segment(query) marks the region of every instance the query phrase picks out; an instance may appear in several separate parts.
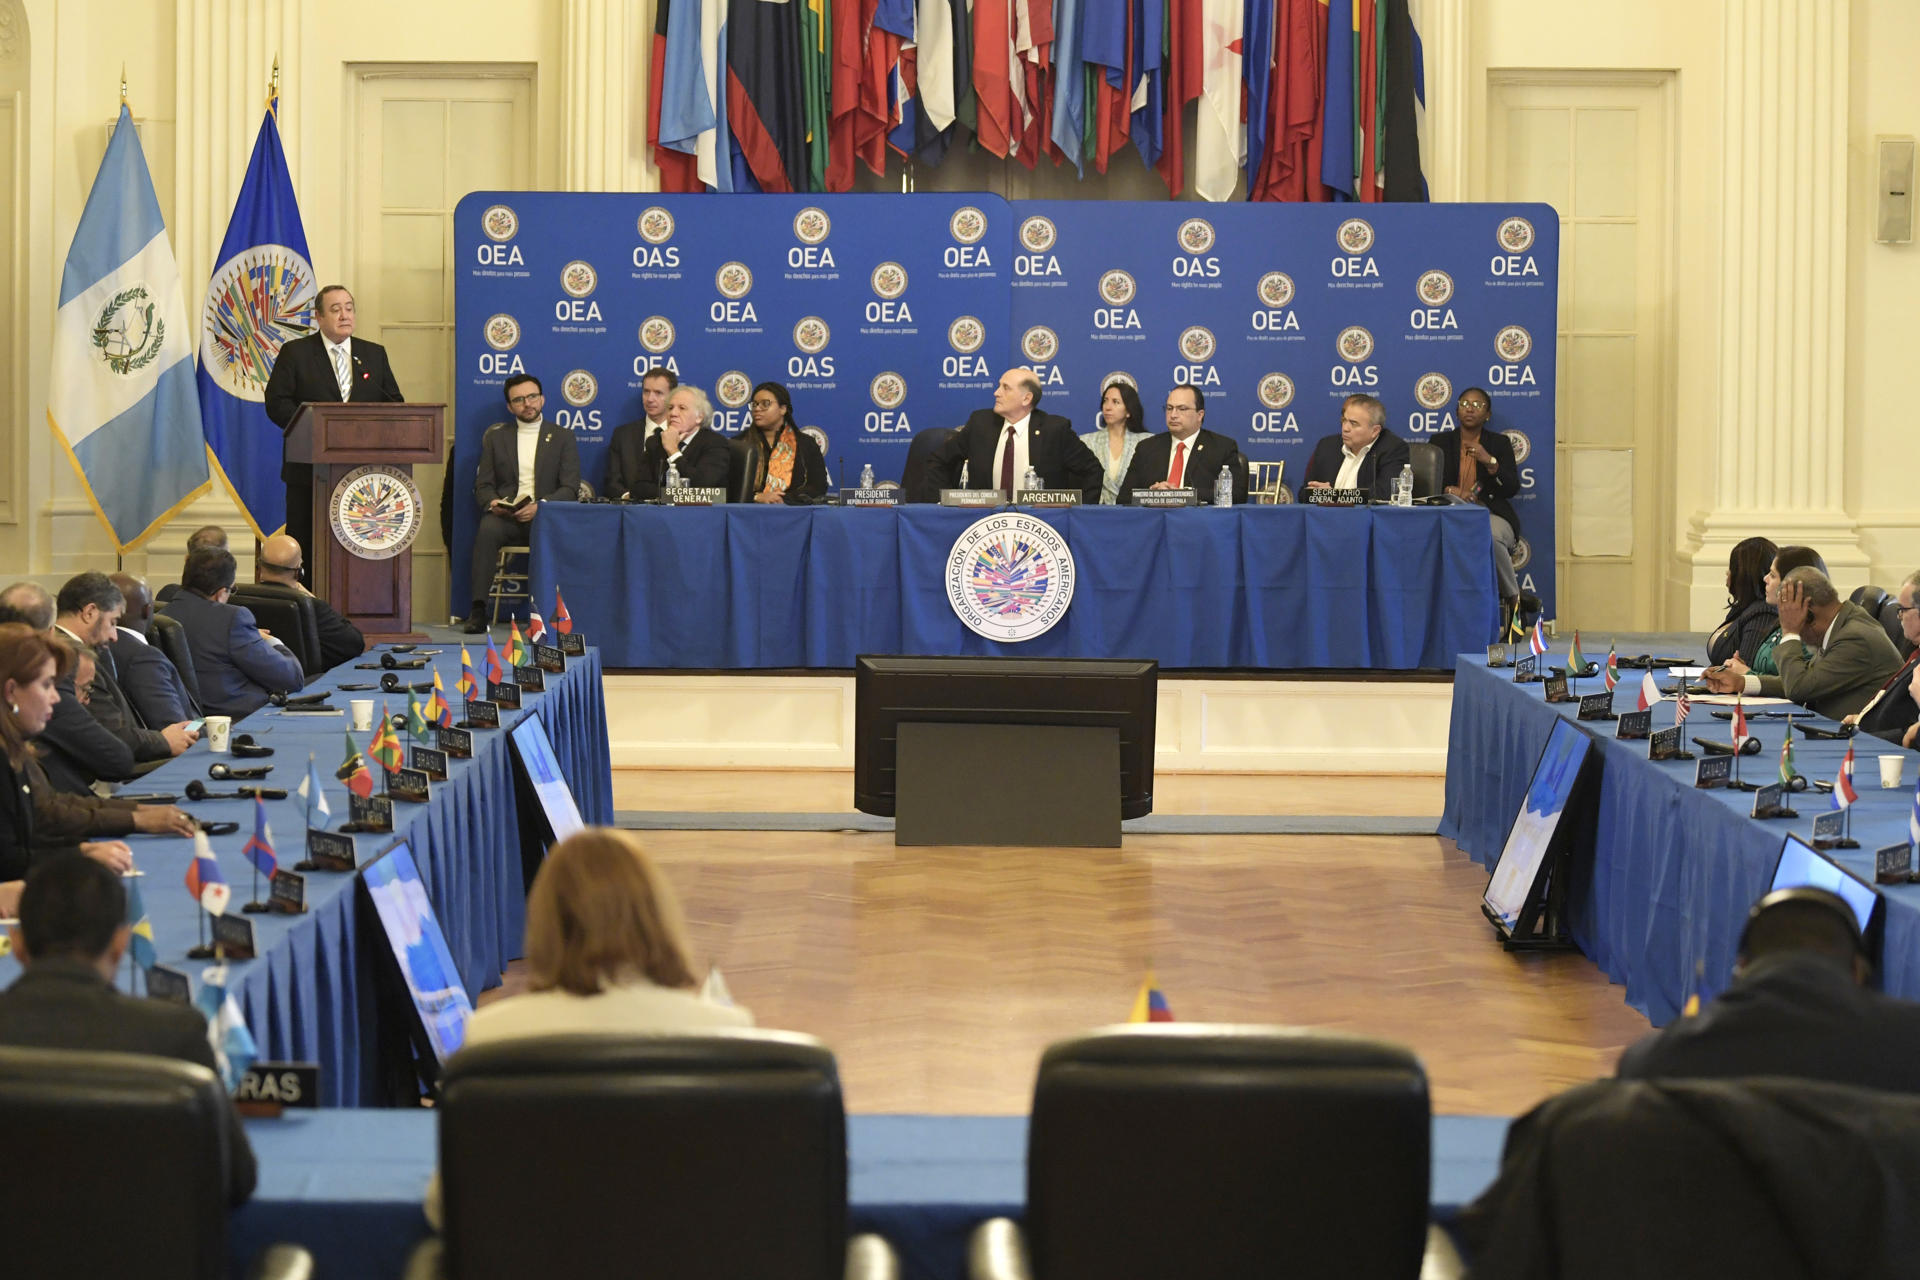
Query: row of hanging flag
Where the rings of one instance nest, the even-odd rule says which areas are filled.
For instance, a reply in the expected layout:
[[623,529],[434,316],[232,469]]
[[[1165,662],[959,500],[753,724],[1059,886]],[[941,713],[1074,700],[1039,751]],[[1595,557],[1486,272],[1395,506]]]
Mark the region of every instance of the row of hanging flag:
[[1225,201],[1241,186],[1251,201],[1425,200],[1420,143],[1425,97],[1422,51],[1410,0],[658,0],[652,47],[647,143],[665,192],[842,192],[852,189],[858,164],[884,176],[890,153],[916,165],[938,166],[954,146],[968,144],[1033,170],[1041,160],[1104,173],[1129,145],[1177,197],[1187,188],[1184,112],[1196,104],[1192,188],[1204,200]]

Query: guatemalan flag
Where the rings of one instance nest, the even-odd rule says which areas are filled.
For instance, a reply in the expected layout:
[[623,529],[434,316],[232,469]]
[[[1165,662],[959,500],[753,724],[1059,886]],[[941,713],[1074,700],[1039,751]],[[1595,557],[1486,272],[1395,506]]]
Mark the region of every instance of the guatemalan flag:
[[256,536],[264,538],[285,525],[285,488],[281,478],[282,433],[264,412],[264,390],[278,353],[286,342],[313,333],[317,283],[277,127],[277,96],[270,99],[204,301],[198,384],[208,450]]
[[174,514],[210,489],[210,474],[195,381],[192,336],[178,270],[130,112],[124,103],[75,233],[63,273],[53,339],[48,422],[76,470],[89,499],[120,553],[137,547]]

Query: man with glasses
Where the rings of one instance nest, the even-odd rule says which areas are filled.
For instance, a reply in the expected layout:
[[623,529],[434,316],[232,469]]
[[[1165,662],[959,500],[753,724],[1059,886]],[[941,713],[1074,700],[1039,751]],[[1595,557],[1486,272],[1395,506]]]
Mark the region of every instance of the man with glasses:
[[1375,502],[1390,502],[1393,483],[1411,459],[1408,444],[1385,428],[1386,410],[1382,401],[1368,394],[1354,394],[1343,400],[1339,432],[1323,437],[1315,446],[1303,482],[1303,488],[1365,489]]
[[1920,570],[1905,578],[1898,590],[1896,598],[1902,634],[1909,652],[1903,665],[1883,686],[1856,720],[1862,730],[1892,742],[1911,747],[1917,738],[1916,724],[1920,722],[1920,707],[1916,706],[1916,689],[1920,689],[1920,608],[1915,596],[1920,593]]
[[1203,505],[1210,503],[1221,467],[1230,468],[1235,505],[1246,503],[1248,490],[1248,468],[1233,439],[1204,429],[1204,395],[1198,387],[1182,385],[1172,388],[1165,397],[1166,432],[1140,442],[1117,495],[1119,505],[1131,505],[1136,490],[1194,489]]
[[968,489],[1012,492],[1022,487],[1028,467],[1037,472],[1045,489],[1080,489],[1083,504],[1098,504],[1103,472],[1100,461],[1073,432],[1069,418],[1039,410],[1043,385],[1030,369],[1017,367],[1004,372],[995,389],[992,408],[973,411],[966,422],[933,452],[927,467],[941,487],[958,487],[962,465],[966,468]]
[[578,498],[580,467],[573,431],[543,420],[544,393],[540,381],[531,375],[518,374],[508,380],[503,391],[514,421],[493,424],[482,437],[473,493],[482,513],[475,535],[471,567],[471,609],[464,628],[469,635],[487,630],[486,596],[503,546],[529,546],[531,527],[541,501],[574,501]]
[[285,587],[309,597],[312,601],[324,668],[329,670],[362,655],[367,647],[364,634],[325,600],[314,596],[304,582],[303,556],[298,542],[286,534],[270,536],[262,544],[256,563],[256,579],[258,583]]

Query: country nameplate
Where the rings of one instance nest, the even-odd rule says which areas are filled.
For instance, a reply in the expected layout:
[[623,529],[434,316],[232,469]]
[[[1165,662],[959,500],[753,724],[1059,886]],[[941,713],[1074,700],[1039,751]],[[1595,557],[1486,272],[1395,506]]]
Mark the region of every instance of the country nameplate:
[[1649,739],[1649,760],[1657,761],[1668,760],[1686,760],[1694,758],[1694,753],[1684,750],[1681,726],[1677,725],[1652,733]]
[[499,725],[499,703],[487,700],[467,700],[464,705],[465,725],[466,730],[483,729],[497,729]]
[[1616,725],[1616,740],[1647,740],[1651,734],[1652,709],[1620,713]]
[[1310,488],[1306,489],[1303,496],[1305,505],[1320,506],[1338,506],[1342,507],[1368,505],[1368,496],[1365,490],[1354,488],[1347,489],[1331,488]]
[[1798,818],[1798,813],[1785,805],[1785,787],[1778,782],[1756,788],[1750,817],[1758,819]]
[[1159,490],[1147,489],[1136,489],[1131,496],[1132,506],[1144,508],[1177,508],[1194,507],[1198,505],[1198,493],[1189,488]]
[[472,736],[469,731],[449,726],[443,726],[436,729],[436,737],[440,751],[450,759],[472,759]]
[[940,489],[939,504],[944,507],[971,508],[994,508],[1007,504],[1006,490]]
[[385,770],[385,789],[390,797],[412,803],[426,803],[429,798],[429,778],[425,772],[414,768],[403,768],[395,770]]
[[253,959],[256,955],[253,923],[242,916],[217,915],[212,917],[212,941],[217,954],[231,960]]
[[447,780],[448,756],[444,751],[417,745],[410,747],[408,761],[411,768],[425,774],[430,781],[443,781]]
[[1912,862],[1913,846],[1907,841],[1880,847],[1875,853],[1875,883],[1905,883],[1913,879]]
[[1516,660],[1512,679],[1514,683],[1527,683],[1538,682],[1542,679],[1537,673],[1538,659],[1536,655],[1529,654]]
[[1082,493],[1077,490],[1038,489],[1034,490],[1017,490],[1015,494],[1015,505],[1048,508],[1074,507],[1080,505],[1082,500]]
[[540,693],[545,691],[544,672],[536,666],[522,666],[513,668],[515,685],[522,693]]
[[534,665],[544,672],[555,674],[565,674],[565,654],[560,647],[542,644],[534,644]]
[[145,991],[148,998],[188,1005],[192,1004],[191,983],[186,974],[162,965],[155,965],[145,971]]
[[276,870],[270,880],[269,909],[274,912],[284,914],[301,914],[307,910],[305,898],[305,882],[303,876],[294,871]]
[[586,655],[586,640],[584,634],[579,632],[563,634],[559,637],[561,650],[564,655],[574,657],[581,657]]
[[351,872],[357,869],[357,853],[354,838],[343,832],[330,832],[309,828],[307,835],[307,860],[299,864],[299,869],[330,872]]
[[713,506],[726,504],[726,490],[722,488],[681,486],[683,487],[662,490],[661,503],[668,506]]
[[384,796],[370,796],[364,797],[349,793],[349,809],[350,821],[356,831],[378,834],[391,832],[393,825],[393,810],[391,800]]
[[285,1109],[318,1109],[320,1069],[317,1063],[255,1060],[242,1075],[233,1094],[234,1103],[248,1114],[273,1114]]
[[1505,645],[1497,642],[1487,646],[1487,664],[1489,668],[1502,668],[1508,665],[1508,660]]
[[521,706],[521,689],[511,682],[497,682],[489,681],[487,686],[488,690],[488,700],[500,707],[518,710]]
[[1613,696],[1609,691],[1580,696],[1577,719],[1581,721],[1611,721],[1616,718],[1612,710]]
[[1696,766],[1696,776],[1693,784],[1696,789],[1726,789],[1731,781],[1733,758],[1729,756],[1709,755],[1699,759]]
[[904,500],[904,491],[898,488],[877,488],[844,488],[840,491],[841,505],[848,507],[882,508],[901,506]]
[[1575,700],[1569,689],[1568,680],[1563,671],[1551,670],[1544,677],[1544,697],[1548,703],[1560,703],[1571,702]]
[[1823,851],[1838,848],[1857,848],[1859,843],[1846,836],[1846,810],[1830,810],[1814,816],[1812,827],[1812,842],[1815,848]]

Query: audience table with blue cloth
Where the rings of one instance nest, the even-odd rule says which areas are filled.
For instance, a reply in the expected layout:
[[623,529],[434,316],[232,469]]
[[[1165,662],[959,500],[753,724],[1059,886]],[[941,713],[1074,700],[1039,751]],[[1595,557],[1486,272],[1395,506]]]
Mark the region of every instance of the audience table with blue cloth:
[[[1567,885],[1569,930],[1582,952],[1626,992],[1627,1002],[1659,1026],[1674,1018],[1697,991],[1705,999],[1726,985],[1749,908],[1768,888],[1783,839],[1789,831],[1810,842],[1812,820],[1832,808],[1832,798],[1813,789],[1785,794],[1798,820],[1753,819],[1751,792],[1694,788],[1696,760],[1650,762],[1647,742],[1615,740],[1616,722],[1591,721],[1580,726],[1598,740],[1601,769],[1590,865],[1576,853]],[[1510,670],[1490,669],[1482,656],[1462,655],[1456,665],[1441,834],[1491,870],[1526,793],[1533,769],[1557,718],[1573,718],[1578,704],[1547,704],[1542,684],[1515,685]],[[1913,788],[1880,789],[1878,755],[1903,754],[1909,785],[1920,757],[1868,734],[1855,737],[1857,803],[1852,807],[1851,834],[1861,847],[1828,853],[1838,864],[1872,884],[1875,848],[1907,841]],[[1889,994],[1920,1000],[1920,885],[1878,886],[1884,904],[1882,983]],[[1777,782],[1786,720],[1769,715],[1748,719],[1764,750],[1739,760],[1744,780],[1761,784]],[[1848,745],[1844,740],[1807,740],[1794,731],[1795,767],[1811,781],[1834,780]],[[1731,742],[1731,723],[1709,714],[1722,708],[1695,702],[1682,736]],[[1634,711],[1641,681],[1631,671],[1614,692],[1614,712]],[[1749,711],[1795,711],[1795,723],[1838,727],[1802,708],[1775,705]],[[1654,707],[1654,729],[1671,727],[1675,705],[1670,698]],[[1574,681],[1575,694],[1602,692],[1600,678]]]
[[850,668],[861,653],[1156,659],[1162,668],[1447,669],[1460,651],[1483,648],[1495,630],[1498,601],[1487,512],[1478,506],[1315,508],[1296,505],[1166,509],[1095,506],[1023,511],[1063,533],[1075,565],[1074,598],[1059,625],[1016,645],[990,641],[967,628],[947,600],[947,569],[957,537],[989,511],[923,505],[867,509],[746,504],[705,507],[545,503],[534,530],[530,569],[535,601],[562,592],[575,625],[598,645],[609,668]]
[[[523,948],[525,897],[514,776],[507,733],[523,715],[538,713],[586,822],[608,824],[613,817],[609,747],[599,655],[590,647],[585,657],[569,658],[565,675],[548,675],[545,693],[524,693],[522,711],[501,710],[501,730],[473,732],[473,759],[450,761],[448,781],[432,783],[427,803],[394,802],[394,833],[355,835],[357,857],[362,867],[399,840],[407,841],[469,996],[499,984],[501,971]],[[230,962],[228,984],[264,1059],[318,1062],[324,1104],[350,1107],[375,1099],[380,1077],[373,993],[365,988],[362,946],[383,944],[361,937],[350,873],[304,872],[308,910],[304,915],[252,914],[258,958]],[[250,784],[209,779],[209,765],[274,766],[259,786],[286,789],[288,798],[265,802],[278,863],[287,870],[305,857],[306,806],[296,793],[313,755],[336,830],[348,819],[348,791],[334,774],[346,756],[349,699],[370,698],[390,712],[405,712],[408,693],[339,691],[341,684],[376,683],[381,673],[346,664],[310,682],[307,693],[326,692],[341,714],[312,716],[265,707],[232,726],[275,753],[265,760],[213,754],[205,739],[126,790],[180,795],[180,805],[202,821],[238,821],[239,832],[210,839],[223,876],[232,887],[231,915],[255,897],[255,870],[241,852],[252,833],[255,809],[250,800],[193,801],[183,798],[189,781],[196,778],[216,793],[232,792]],[[184,886],[194,844],[178,837],[131,836],[142,896],[151,921],[160,964],[198,978],[206,962],[188,960],[185,953],[200,940],[200,907]],[[460,648],[440,649],[428,669],[396,672],[406,682],[431,682],[436,671],[460,719]],[[0,985],[10,984],[18,971],[17,960],[0,958]],[[483,650],[473,654],[479,679],[485,679]],[[352,734],[363,754],[373,734]],[[378,648],[358,661],[378,663]]]
[[[261,1173],[255,1196],[233,1216],[229,1246],[235,1275],[267,1244],[297,1242],[313,1253],[318,1276],[399,1277],[409,1252],[430,1234],[420,1206],[436,1159],[436,1116],[431,1111],[290,1111],[277,1119],[246,1121]],[[978,1223],[994,1216],[1020,1217],[1025,1199],[1026,1117],[857,1115],[848,1117],[850,1230],[880,1233],[896,1247],[908,1280],[962,1280],[968,1236]],[[1436,1116],[1432,1125],[1430,1202],[1433,1219],[1446,1222],[1494,1180],[1508,1124],[1503,1117]]]

